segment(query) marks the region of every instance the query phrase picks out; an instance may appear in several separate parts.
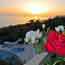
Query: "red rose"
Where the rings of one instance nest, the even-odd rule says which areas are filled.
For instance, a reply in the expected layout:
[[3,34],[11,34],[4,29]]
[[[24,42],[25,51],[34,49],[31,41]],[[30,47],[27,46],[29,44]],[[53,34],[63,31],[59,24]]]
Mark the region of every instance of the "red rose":
[[51,30],[49,33],[47,41],[45,45],[45,47],[49,53],[50,52],[55,53],[59,55],[63,55],[61,56],[65,55],[65,36],[63,35],[61,34],[63,33],[59,33],[54,30]]

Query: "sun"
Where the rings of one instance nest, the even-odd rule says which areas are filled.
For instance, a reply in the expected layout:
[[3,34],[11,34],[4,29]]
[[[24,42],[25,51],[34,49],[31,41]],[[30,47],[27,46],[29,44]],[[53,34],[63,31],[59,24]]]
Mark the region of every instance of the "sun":
[[27,13],[35,14],[39,14],[46,13],[48,10],[48,8],[46,4],[43,5],[39,3],[30,3],[25,6],[27,7],[24,7],[25,11],[29,12]]
[[41,12],[41,7],[38,5],[31,5],[29,9],[29,10],[32,14],[36,14]]

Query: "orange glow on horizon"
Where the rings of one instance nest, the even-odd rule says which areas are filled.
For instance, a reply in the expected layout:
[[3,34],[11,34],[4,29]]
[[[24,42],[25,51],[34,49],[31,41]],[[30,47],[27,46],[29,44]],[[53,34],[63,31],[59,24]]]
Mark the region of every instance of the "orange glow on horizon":
[[[63,16],[64,15],[65,16],[65,5],[62,5],[60,4],[60,5],[58,5],[56,4],[56,5],[53,5],[53,4],[49,6],[48,16]],[[52,0],[53,2],[54,0]],[[55,1],[57,1],[55,0]],[[51,1],[51,0],[50,0]]]
[[[0,8],[0,14],[19,14],[23,11],[19,9],[19,8],[12,7],[10,8]],[[24,13],[25,12],[23,12],[23,13]]]
[[46,13],[34,14],[27,12],[26,12],[22,9],[13,7],[7,8],[1,8],[0,6],[0,16],[2,14],[7,15],[11,14],[9,15],[16,15],[23,16],[21,15],[26,16],[44,16],[44,17],[48,16],[48,15],[47,11]]
[[[7,8],[9,7],[4,8],[0,7],[0,14],[6,15],[10,15],[8,14],[12,15],[23,16],[35,16],[33,17],[37,16],[40,17],[38,16],[42,17],[40,16],[44,17],[55,16],[61,16],[65,15],[65,8],[61,6],[59,7],[54,10],[52,9],[48,10],[48,12],[43,13],[45,12],[39,14],[31,14],[30,12],[26,12],[21,8],[22,9],[14,7],[11,7]],[[34,10],[34,7],[33,9],[33,13],[37,13],[35,12],[38,10]],[[38,13],[40,11],[37,12]]]

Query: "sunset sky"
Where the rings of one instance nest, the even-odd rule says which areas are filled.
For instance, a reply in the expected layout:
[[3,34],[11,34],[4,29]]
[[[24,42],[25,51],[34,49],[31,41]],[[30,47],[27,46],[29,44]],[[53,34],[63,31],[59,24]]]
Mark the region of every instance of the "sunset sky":
[[29,19],[40,18],[41,20],[44,16],[45,19],[47,19],[47,17],[52,16],[61,15],[65,15],[65,0],[0,0],[0,27],[3,26],[14,24],[18,24],[27,22]]
[[2,14],[4,11],[5,15],[6,13],[11,14],[11,13],[16,14],[24,14],[22,15],[26,14],[25,15],[35,14],[33,15],[43,14],[41,13],[46,14],[48,13],[48,1],[46,0],[0,0],[0,10]]

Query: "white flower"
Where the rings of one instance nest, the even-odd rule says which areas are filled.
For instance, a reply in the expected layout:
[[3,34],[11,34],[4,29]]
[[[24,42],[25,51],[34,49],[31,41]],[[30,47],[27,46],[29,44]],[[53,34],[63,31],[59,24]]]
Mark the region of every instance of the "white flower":
[[62,25],[58,25],[60,26],[55,27],[55,30],[58,32],[62,31],[63,33],[64,29],[64,26]]
[[25,42],[27,42],[31,44],[34,44],[36,41],[37,38],[38,40],[41,36],[40,31],[38,28],[36,31],[30,31],[26,33]]
[[45,24],[42,24],[42,25],[43,30],[46,26]]

